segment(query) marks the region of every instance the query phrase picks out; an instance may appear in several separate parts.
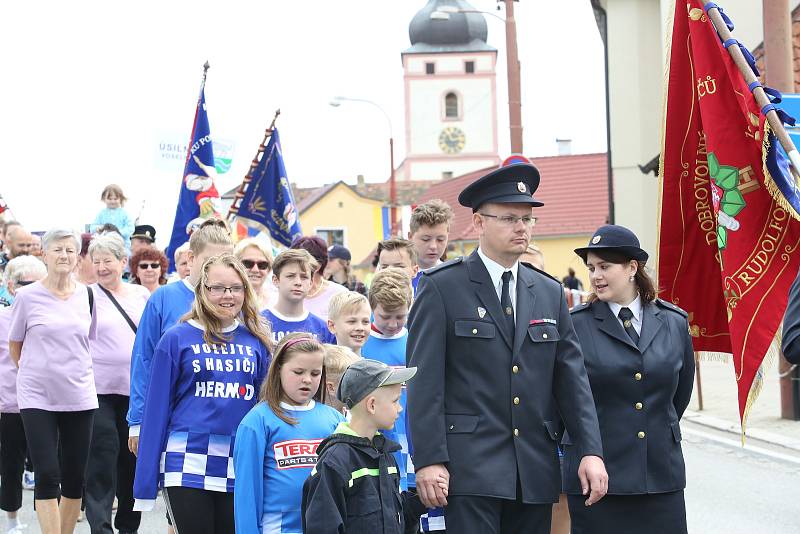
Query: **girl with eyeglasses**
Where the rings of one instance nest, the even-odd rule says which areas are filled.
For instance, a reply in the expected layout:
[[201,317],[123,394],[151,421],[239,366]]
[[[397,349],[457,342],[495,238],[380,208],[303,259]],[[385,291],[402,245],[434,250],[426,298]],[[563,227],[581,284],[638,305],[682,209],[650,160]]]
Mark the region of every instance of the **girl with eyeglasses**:
[[269,249],[265,244],[255,238],[248,238],[238,242],[234,250],[234,254],[243,264],[258,300],[260,311],[265,310],[277,302],[277,290],[272,283],[264,283],[271,280],[273,258]]
[[259,314],[255,295],[243,266],[232,254],[224,254],[207,259],[195,287],[195,299],[190,312],[164,334],[155,350],[140,435],[134,488],[135,510],[148,511],[153,509],[158,488],[164,488],[164,498],[176,532],[227,534],[234,531],[233,490],[234,486],[233,455],[236,430],[243,417],[258,402],[258,393],[267,371],[270,355],[271,337],[267,323]]
[[146,246],[132,255],[130,263],[130,270],[132,274],[131,283],[141,285],[148,289],[152,295],[159,286],[167,284],[168,259],[161,251],[152,246]]

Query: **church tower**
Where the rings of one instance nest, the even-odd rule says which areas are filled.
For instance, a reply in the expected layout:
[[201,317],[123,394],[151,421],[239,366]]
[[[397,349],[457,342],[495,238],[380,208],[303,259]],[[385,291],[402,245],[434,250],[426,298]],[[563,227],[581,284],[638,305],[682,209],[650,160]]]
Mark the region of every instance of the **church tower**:
[[401,54],[404,72],[406,156],[397,174],[399,180],[425,180],[444,179],[500,163],[498,152],[496,73],[497,50],[487,44],[487,24],[482,14],[473,12],[475,8],[463,0],[430,0],[413,18],[409,26],[410,47]]

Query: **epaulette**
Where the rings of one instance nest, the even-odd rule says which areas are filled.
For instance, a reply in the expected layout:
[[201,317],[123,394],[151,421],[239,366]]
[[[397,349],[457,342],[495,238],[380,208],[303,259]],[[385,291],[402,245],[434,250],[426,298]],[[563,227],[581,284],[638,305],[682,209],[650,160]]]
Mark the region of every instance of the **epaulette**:
[[559,284],[561,286],[562,282],[549,273],[536,267],[533,265],[527,262],[520,262],[520,265],[523,265],[553,280]]
[[589,302],[585,302],[587,303],[582,303],[575,306],[570,309],[570,314],[574,314],[579,312],[585,310],[589,309],[591,307],[591,303]]
[[439,271],[458,264],[463,263],[464,257],[460,256],[442,263],[424,271],[424,275],[431,275]]
[[670,302],[662,300],[663,299],[655,298],[655,304],[664,309],[670,310],[679,314],[684,317],[688,317],[688,313],[679,307],[675,305]]

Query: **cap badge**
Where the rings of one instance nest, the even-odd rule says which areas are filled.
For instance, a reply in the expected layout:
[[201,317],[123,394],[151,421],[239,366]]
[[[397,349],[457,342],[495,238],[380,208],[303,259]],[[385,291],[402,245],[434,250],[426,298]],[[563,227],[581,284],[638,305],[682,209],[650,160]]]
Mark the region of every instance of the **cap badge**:
[[526,187],[524,182],[517,182],[517,187],[519,191],[519,192],[524,193],[526,192]]
[[596,244],[600,242],[602,236],[601,235],[597,235],[593,237],[591,241],[592,244]]
[[484,318],[486,311],[483,307],[478,307],[477,310],[480,319]]

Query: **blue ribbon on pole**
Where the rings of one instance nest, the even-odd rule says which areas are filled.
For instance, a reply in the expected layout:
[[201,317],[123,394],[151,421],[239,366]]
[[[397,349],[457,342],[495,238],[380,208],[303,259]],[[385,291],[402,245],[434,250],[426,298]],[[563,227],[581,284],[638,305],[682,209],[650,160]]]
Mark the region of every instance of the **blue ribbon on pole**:
[[775,111],[782,123],[794,126],[796,122],[795,118],[791,116],[783,110],[770,103],[761,108],[761,112],[766,116],[769,111]]
[[708,2],[710,3],[705,4],[704,9],[707,14],[710,9],[715,8],[718,10],[729,31],[734,31],[734,25],[732,21],[724,12],[722,8],[713,2]]
[[752,54],[742,43],[735,39],[731,38],[723,42],[723,45],[726,49],[733,45],[737,45],[748,63],[755,76],[760,76],[760,73],[756,65],[755,59]]

